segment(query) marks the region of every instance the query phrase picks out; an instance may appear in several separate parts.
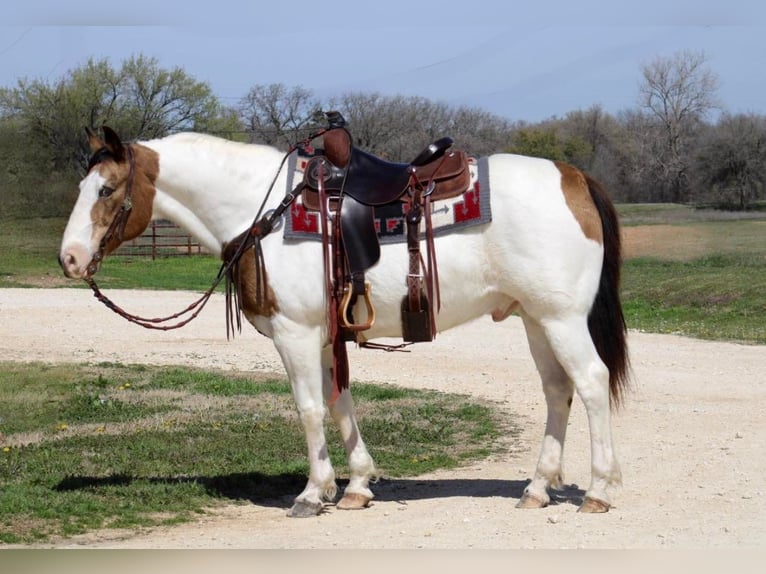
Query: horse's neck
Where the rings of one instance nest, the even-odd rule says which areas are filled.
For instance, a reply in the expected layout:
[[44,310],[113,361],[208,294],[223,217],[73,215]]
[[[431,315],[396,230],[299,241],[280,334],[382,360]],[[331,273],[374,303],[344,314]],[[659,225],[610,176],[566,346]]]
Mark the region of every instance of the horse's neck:
[[238,144],[217,139],[184,135],[149,141],[144,144],[159,153],[160,170],[156,183],[157,192],[154,204],[155,217],[169,219],[185,229],[194,236],[208,249],[219,254],[223,244],[245,230],[252,221],[278,169],[283,153],[267,146]]

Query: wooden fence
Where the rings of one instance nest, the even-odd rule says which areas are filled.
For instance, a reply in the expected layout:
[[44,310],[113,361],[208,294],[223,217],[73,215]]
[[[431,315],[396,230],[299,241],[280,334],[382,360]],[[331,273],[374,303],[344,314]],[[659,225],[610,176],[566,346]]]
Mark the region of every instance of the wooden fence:
[[150,257],[154,260],[158,257],[186,256],[208,254],[206,250],[187,233],[170,221],[164,220],[157,220],[152,222],[142,235],[130,241],[125,242],[115,251],[113,255]]

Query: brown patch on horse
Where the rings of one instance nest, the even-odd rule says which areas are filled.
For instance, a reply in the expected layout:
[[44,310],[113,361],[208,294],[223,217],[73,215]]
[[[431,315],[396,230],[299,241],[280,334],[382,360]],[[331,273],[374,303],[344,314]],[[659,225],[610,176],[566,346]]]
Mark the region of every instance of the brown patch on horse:
[[561,174],[561,185],[567,205],[577,220],[585,236],[603,245],[603,232],[601,219],[590,192],[588,183],[584,174],[578,169],[562,162],[554,161]]
[[257,297],[257,287],[255,261],[252,246],[243,253],[237,264],[237,280],[239,283],[239,289],[240,305],[247,318],[252,321],[252,317],[257,316],[263,316],[268,317],[274,315],[279,309],[274,292],[268,282],[268,277],[265,277],[264,281],[266,289],[264,298],[259,304]]
[[[159,173],[159,157],[156,152],[139,144],[133,144],[132,149],[135,162],[133,180],[131,186],[131,199],[132,207],[124,228],[123,241],[130,240],[138,236],[145,231],[151,220],[154,197],[156,193],[155,182]],[[102,236],[107,230],[123,203],[127,190],[128,176],[130,169],[130,162],[124,149],[116,150],[113,157],[108,157],[94,167],[106,181],[105,185],[115,190],[112,194],[96,202],[91,211],[91,219]],[[119,239],[115,234],[105,247],[104,254],[109,254],[121,244]]]

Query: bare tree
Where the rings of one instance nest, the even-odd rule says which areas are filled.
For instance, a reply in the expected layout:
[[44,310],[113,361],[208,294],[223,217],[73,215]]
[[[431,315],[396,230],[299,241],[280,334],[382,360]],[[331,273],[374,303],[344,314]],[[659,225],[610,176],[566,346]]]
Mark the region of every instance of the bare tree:
[[305,138],[311,128],[321,121],[321,105],[310,90],[298,86],[289,88],[282,84],[255,85],[241,101],[239,107],[240,118],[250,133],[251,142],[272,145],[281,148],[285,148]]
[[715,125],[709,128],[701,146],[696,172],[700,178],[699,187],[704,190],[701,199],[718,207],[729,209],[747,210],[754,200],[764,196],[766,185],[766,117],[749,114],[740,114],[736,115],[724,114]]
[[329,104],[342,112],[347,120],[356,145],[362,149],[394,161],[410,161],[427,145],[437,139],[446,136],[452,137],[457,147],[477,156],[500,151],[509,145],[513,128],[507,120],[480,109],[464,107],[453,108],[442,102],[435,102],[418,96],[384,96],[379,93],[348,93]]
[[605,123],[603,144],[599,148],[593,173],[607,188],[616,200],[626,202],[638,202],[661,201],[659,189],[661,185],[654,159],[658,154],[655,122],[645,113],[637,109],[621,111],[616,117]]
[[707,66],[707,56],[701,52],[682,51],[668,58],[659,57],[642,67],[643,81],[639,88],[641,108],[656,122],[656,136],[661,143],[656,157],[659,180],[663,183],[664,201],[686,202],[690,200],[689,169],[689,144],[698,126],[717,105],[716,93],[720,80]]
[[487,155],[503,151],[511,144],[513,133],[518,127],[506,119],[477,108],[467,107],[460,107],[452,110],[450,117],[450,127],[448,133],[444,134],[454,138],[457,146],[474,155]]

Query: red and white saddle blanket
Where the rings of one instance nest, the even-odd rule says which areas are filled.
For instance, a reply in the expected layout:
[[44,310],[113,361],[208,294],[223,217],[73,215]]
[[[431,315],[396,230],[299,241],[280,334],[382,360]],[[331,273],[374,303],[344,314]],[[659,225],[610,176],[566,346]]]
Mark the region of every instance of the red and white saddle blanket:
[[[470,158],[469,168],[471,177],[469,186],[461,196],[445,200],[432,202],[432,212],[431,219],[435,236],[447,234],[462,228],[489,223],[491,219],[490,194],[487,164],[487,158]],[[292,204],[289,211],[285,216],[284,238],[292,240],[321,240],[319,213],[308,211],[302,206],[302,197],[299,196]],[[380,244],[406,242],[404,203],[397,202],[375,208],[375,224]],[[286,191],[294,189],[303,179],[303,173],[309,158],[301,155],[296,150],[288,159],[287,169],[294,177],[288,179]],[[423,218],[421,231],[424,231],[425,218]]]

